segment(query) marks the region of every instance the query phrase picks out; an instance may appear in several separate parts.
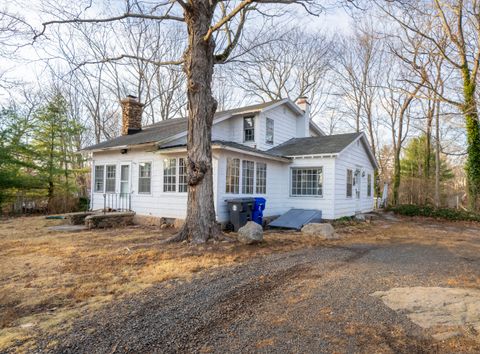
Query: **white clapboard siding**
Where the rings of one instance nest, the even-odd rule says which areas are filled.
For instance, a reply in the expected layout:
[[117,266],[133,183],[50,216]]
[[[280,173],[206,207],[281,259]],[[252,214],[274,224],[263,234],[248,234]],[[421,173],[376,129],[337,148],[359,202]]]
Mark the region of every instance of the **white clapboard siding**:
[[367,212],[373,210],[374,205],[373,190],[373,181],[372,184],[372,193],[370,197],[367,196],[367,178],[368,174],[372,174],[372,182],[374,177],[374,167],[371,162],[363,145],[359,139],[343,151],[336,159],[336,174],[335,197],[335,218],[355,215],[356,209],[356,200],[354,191],[352,197],[346,197],[346,180],[347,168],[354,171],[358,168],[365,172],[365,176],[361,177],[360,204],[360,212]]

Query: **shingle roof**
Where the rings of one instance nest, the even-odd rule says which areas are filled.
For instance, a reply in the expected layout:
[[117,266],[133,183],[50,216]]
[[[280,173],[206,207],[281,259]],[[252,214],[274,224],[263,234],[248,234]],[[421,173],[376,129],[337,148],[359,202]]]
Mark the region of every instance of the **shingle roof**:
[[332,154],[339,153],[363,133],[350,133],[346,134],[342,134],[316,137],[296,138],[291,139],[286,142],[267,151],[268,153],[280,156],[318,155],[323,154]]
[[[139,132],[134,134],[122,136],[84,148],[83,150],[93,150],[118,147],[128,145],[134,145],[158,142],[186,131],[187,129],[187,118],[175,118],[170,120],[161,121],[151,125],[146,126]],[[244,113],[254,113],[279,102],[278,100],[264,103],[241,107],[223,111],[216,112],[214,118],[218,118],[226,116]]]

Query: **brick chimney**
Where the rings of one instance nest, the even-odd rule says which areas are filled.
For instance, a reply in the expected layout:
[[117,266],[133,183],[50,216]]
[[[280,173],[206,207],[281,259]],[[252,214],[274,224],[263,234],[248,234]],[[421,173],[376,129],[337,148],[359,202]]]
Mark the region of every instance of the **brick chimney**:
[[302,118],[297,121],[297,137],[309,137],[310,135],[310,104],[308,101],[307,97],[303,96],[298,98],[295,103],[304,113]]
[[126,98],[121,100],[122,112],[122,135],[129,135],[134,134],[142,130],[142,116],[143,108],[144,104],[140,103],[135,96],[129,95]]

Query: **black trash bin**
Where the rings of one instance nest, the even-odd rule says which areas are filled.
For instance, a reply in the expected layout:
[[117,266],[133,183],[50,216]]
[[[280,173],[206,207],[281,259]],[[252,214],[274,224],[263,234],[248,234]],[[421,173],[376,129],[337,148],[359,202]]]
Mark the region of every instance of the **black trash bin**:
[[226,200],[230,216],[230,222],[232,226],[234,231],[238,231],[238,229],[245,225],[248,221],[252,221],[252,215],[255,203],[255,198],[238,198]]

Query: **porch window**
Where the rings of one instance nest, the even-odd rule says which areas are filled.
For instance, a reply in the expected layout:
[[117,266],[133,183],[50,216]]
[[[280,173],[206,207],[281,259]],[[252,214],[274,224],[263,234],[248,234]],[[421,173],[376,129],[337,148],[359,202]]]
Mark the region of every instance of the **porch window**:
[[371,174],[368,174],[367,179],[367,196],[370,197],[371,197],[372,193],[372,178]]
[[348,197],[352,197],[353,181],[353,171],[349,169],[347,169],[346,188],[346,196]]
[[239,192],[240,167],[240,159],[236,158],[227,158],[226,184],[226,193],[238,194]]
[[102,193],[104,190],[104,166],[95,166],[94,187],[94,191]]
[[187,192],[187,168],[185,160],[187,160],[184,158],[179,158],[179,192]]
[[105,192],[110,193],[115,193],[116,187],[116,166],[114,165],[107,165],[106,168],[106,177],[105,188]]
[[171,158],[169,159],[164,159],[164,175],[163,179],[164,183],[163,182],[164,188],[164,192],[175,192],[176,190],[176,158]]
[[245,117],[244,120],[244,142],[248,142],[253,141],[255,140],[254,123],[254,117]]
[[245,194],[253,194],[254,188],[254,161],[242,160],[242,193]]
[[264,163],[258,163],[257,161],[256,168],[256,193],[262,194],[266,194],[266,164]]
[[151,193],[151,163],[147,162],[144,162],[139,164],[139,187],[138,192],[147,194]]
[[322,166],[317,168],[291,168],[291,196],[323,196],[323,170]]
[[266,118],[266,143],[269,144],[273,144],[274,142],[274,120],[270,118]]
[[130,188],[129,184],[130,172],[130,166],[128,165],[121,165],[120,176],[120,193],[122,194],[126,194],[130,192],[129,190]]

